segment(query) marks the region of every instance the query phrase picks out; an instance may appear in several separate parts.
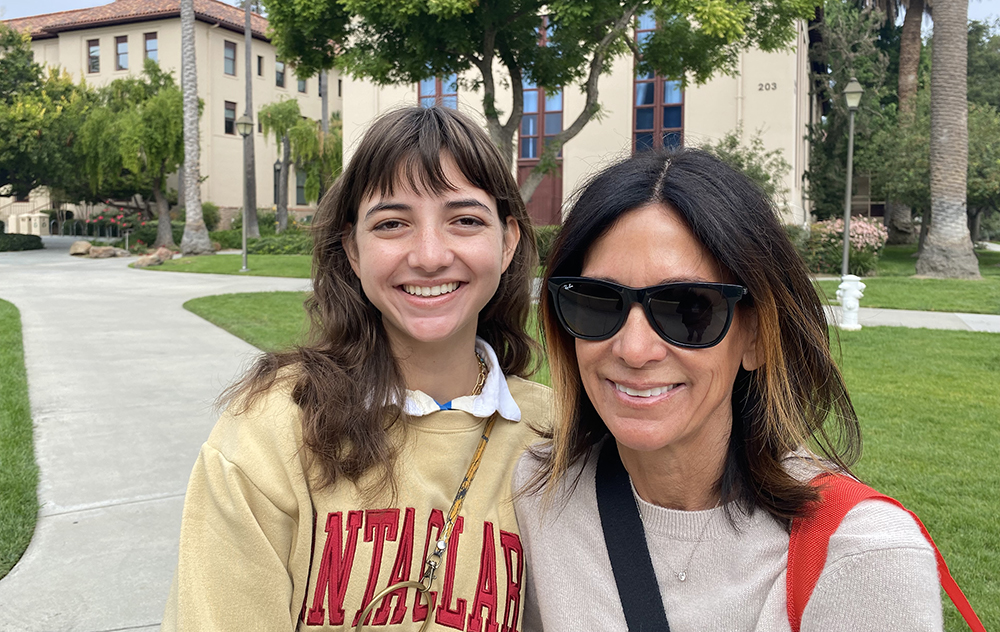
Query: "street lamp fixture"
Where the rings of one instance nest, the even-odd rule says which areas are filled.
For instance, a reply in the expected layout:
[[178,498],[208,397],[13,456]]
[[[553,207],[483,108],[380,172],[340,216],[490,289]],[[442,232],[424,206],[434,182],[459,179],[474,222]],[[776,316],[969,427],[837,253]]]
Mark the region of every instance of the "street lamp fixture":
[[[240,272],[248,272],[247,240],[248,220],[249,186],[246,170],[244,168],[243,178],[244,200],[242,218],[242,267]],[[235,124],[238,133],[243,138],[245,143],[247,138],[253,131],[253,120],[249,115],[245,114],[238,118]]]
[[861,329],[857,322],[859,305],[858,301],[863,295],[864,285],[857,276],[849,275],[850,231],[853,165],[854,127],[855,114],[859,106],[863,92],[863,87],[853,76],[844,89],[845,99],[849,114],[848,146],[844,213],[842,273],[841,282],[837,294],[841,298],[842,312],[841,329]]

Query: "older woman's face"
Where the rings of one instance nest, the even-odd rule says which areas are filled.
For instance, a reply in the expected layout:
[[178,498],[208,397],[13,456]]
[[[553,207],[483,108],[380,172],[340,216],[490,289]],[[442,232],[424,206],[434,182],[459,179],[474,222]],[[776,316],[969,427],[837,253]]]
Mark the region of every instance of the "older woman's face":
[[[576,340],[576,351],[583,384],[594,406],[622,447],[642,452],[663,450],[711,450],[726,445],[731,427],[731,397],[735,376],[742,362],[748,369],[756,368],[753,329],[745,312],[737,309],[731,329],[719,345],[705,349],[682,349],[663,340],[650,326],[640,305],[634,304],[622,329],[607,341]],[[677,212],[659,203],[630,211],[592,245],[586,256],[581,275],[637,288],[678,281],[726,282],[716,260],[696,238]]]

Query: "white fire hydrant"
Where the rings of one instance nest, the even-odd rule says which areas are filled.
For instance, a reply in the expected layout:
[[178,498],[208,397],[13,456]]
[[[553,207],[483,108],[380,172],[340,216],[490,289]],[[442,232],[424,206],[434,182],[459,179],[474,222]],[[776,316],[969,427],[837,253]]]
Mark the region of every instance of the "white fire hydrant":
[[856,331],[862,328],[858,322],[859,308],[859,301],[863,296],[863,291],[867,286],[855,275],[846,275],[842,277],[842,282],[839,286],[836,295],[842,306],[842,316],[840,326],[842,330]]

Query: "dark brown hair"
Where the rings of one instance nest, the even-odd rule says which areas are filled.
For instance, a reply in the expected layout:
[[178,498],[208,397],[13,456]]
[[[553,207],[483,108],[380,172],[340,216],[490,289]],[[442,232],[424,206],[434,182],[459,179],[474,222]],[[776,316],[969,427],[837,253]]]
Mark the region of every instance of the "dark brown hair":
[[538,261],[534,233],[516,183],[506,162],[484,131],[469,118],[451,109],[410,107],[393,111],[378,118],[364,135],[342,175],[322,199],[314,222],[313,291],[305,303],[311,322],[308,344],[286,352],[265,354],[242,380],[223,395],[243,412],[274,383],[283,367],[292,367],[293,399],[300,406],[304,445],[321,470],[321,487],[346,479],[356,484],[371,471],[377,475],[364,481],[365,491],[371,494],[394,488],[393,465],[397,453],[389,431],[403,416],[397,402],[403,402],[405,386],[388,341],[380,313],[366,297],[345,253],[345,241],[353,239],[359,205],[370,194],[392,195],[397,186],[439,193],[455,188],[445,177],[441,160],[448,153],[469,183],[495,197],[501,224],[506,228],[506,217],[516,218],[521,236],[510,265],[501,276],[498,290],[479,314],[477,334],[494,348],[503,374],[525,376],[529,373],[534,343],[526,330],[530,304],[530,282]]
[[[752,181],[706,152],[687,149],[674,152],[643,152],[611,167],[594,177],[579,195],[554,244],[548,261],[546,280],[556,276],[579,276],[588,248],[626,213],[648,204],[664,204],[677,211],[734,282],[744,285],[750,292],[736,307],[756,319],[758,356],[763,362],[754,372],[739,368],[732,396],[733,426],[720,486],[724,502],[733,501],[747,515],[759,506],[786,524],[818,496],[812,486],[789,475],[783,463],[790,454],[805,449],[821,456],[832,467],[845,471],[861,455],[860,429],[842,377],[831,356],[825,313],[805,267],[786,234],[771,202]],[[543,291],[540,307],[558,410],[552,433],[552,445],[534,487],[557,480],[609,432],[583,388],[575,351],[575,339],[561,328],[548,293]]]

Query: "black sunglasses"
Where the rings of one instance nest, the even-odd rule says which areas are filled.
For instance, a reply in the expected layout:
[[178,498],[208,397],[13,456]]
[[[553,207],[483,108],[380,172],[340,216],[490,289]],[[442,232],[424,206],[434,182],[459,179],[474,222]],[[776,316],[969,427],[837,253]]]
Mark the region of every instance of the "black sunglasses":
[[632,304],[640,303],[654,331],[668,343],[684,348],[707,348],[718,344],[725,336],[731,324],[736,303],[749,292],[741,285],[718,283],[686,282],[672,283],[641,288],[633,288],[602,280],[583,277],[552,277],[548,282],[556,313],[563,328],[573,336],[585,340],[605,340],[615,335],[625,323]]

